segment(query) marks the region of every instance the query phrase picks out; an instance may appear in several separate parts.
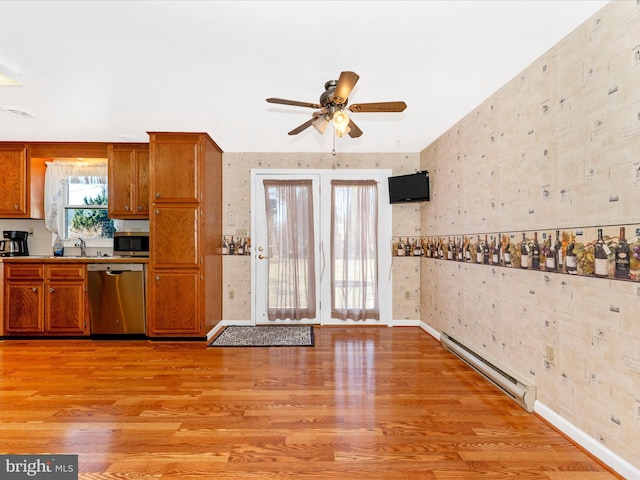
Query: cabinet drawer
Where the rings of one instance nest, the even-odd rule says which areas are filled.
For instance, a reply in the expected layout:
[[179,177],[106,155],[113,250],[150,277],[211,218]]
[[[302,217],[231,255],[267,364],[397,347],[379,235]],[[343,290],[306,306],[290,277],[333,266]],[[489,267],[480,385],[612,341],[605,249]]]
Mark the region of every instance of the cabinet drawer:
[[67,264],[63,265],[46,265],[45,271],[47,280],[84,280],[86,277],[86,268],[84,264]]
[[17,264],[5,263],[5,274],[7,279],[43,279],[44,265],[35,263],[23,264]]

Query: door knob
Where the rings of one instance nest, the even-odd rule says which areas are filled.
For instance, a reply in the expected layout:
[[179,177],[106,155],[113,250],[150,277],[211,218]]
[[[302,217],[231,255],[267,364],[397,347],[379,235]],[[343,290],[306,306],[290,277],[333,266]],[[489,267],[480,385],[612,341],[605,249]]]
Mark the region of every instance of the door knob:
[[266,259],[269,257],[264,256],[261,254],[257,257],[262,260],[262,259]]

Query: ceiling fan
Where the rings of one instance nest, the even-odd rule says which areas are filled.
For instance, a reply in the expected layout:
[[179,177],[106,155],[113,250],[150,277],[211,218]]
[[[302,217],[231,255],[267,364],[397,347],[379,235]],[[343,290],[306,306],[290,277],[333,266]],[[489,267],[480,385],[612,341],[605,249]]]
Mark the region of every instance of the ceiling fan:
[[[266,98],[267,102],[271,103],[311,108],[318,110],[312,114],[312,118],[289,132],[288,135],[296,135],[312,125],[323,135],[329,123],[333,121],[337,134],[341,137],[346,134],[353,138],[361,136],[363,132],[353,121],[346,112],[349,96],[359,78],[356,73],[349,71],[342,71],[338,80],[328,80],[324,86],[325,90],[320,97],[319,104],[296,101],[277,98]],[[403,112],[407,106],[403,101],[352,104],[348,109],[351,112]]]

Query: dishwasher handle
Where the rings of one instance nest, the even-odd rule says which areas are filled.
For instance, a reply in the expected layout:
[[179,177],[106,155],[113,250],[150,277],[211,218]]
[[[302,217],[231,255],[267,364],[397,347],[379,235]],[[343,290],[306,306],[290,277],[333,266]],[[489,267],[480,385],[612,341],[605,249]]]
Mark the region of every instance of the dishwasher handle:
[[132,264],[124,263],[91,263],[87,265],[87,270],[90,272],[120,272],[118,273],[127,272],[140,271],[141,273],[144,269],[144,264],[140,263],[130,263]]

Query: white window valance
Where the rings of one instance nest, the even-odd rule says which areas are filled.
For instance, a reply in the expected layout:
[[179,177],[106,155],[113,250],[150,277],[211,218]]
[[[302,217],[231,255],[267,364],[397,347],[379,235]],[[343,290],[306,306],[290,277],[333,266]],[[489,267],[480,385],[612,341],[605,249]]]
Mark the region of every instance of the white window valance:
[[107,184],[107,160],[102,161],[62,161],[46,162],[44,193],[45,226],[49,231],[64,233],[64,216],[60,213],[64,210],[66,185],[71,183],[86,184]]

